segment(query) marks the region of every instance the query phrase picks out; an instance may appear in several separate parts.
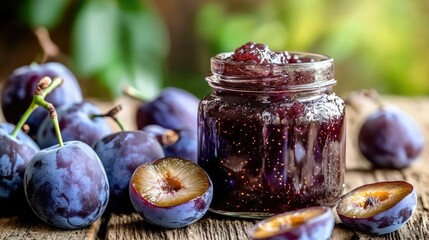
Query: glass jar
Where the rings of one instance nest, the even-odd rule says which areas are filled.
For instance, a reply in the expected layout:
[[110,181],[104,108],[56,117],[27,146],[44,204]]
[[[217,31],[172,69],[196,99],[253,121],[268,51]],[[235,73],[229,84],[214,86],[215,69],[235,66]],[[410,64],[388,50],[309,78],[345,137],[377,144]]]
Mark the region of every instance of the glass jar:
[[333,59],[323,55],[309,53],[293,52],[301,58],[311,58],[311,62],[288,64],[259,64],[244,62],[232,62],[227,59],[232,53],[219,54],[211,58],[211,67],[212,75],[205,78],[212,89],[211,93],[201,100],[199,107],[198,126],[199,154],[197,163],[204,168],[211,178],[214,186],[214,196],[211,206],[211,211],[229,216],[261,218],[286,211],[316,205],[334,206],[342,193],[344,186],[346,131],[345,108],[344,101],[333,93],[332,87],[335,85]]

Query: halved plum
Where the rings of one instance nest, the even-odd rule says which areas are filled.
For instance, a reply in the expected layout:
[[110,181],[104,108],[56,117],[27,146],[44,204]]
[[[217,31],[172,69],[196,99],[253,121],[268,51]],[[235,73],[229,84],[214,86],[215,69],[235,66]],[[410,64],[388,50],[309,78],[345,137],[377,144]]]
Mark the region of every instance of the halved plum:
[[381,235],[390,233],[402,227],[411,217],[415,211],[417,203],[416,191],[412,185],[403,181],[387,181],[363,185],[342,196],[337,206],[337,212],[339,217],[344,224],[349,227],[364,232],[376,235]]
[[167,228],[177,228],[186,226],[193,223],[203,217],[210,205],[213,195],[213,186],[209,177],[201,167],[189,160],[177,158],[166,157],[139,166],[134,172],[130,182],[129,189],[130,198],[133,205],[137,212],[148,222],[155,225]]
[[249,230],[248,235],[251,240],[293,240],[303,239],[312,240],[312,239],[325,240],[331,237],[335,223],[333,214],[331,208],[322,206],[311,207],[275,215],[262,221],[258,222]]

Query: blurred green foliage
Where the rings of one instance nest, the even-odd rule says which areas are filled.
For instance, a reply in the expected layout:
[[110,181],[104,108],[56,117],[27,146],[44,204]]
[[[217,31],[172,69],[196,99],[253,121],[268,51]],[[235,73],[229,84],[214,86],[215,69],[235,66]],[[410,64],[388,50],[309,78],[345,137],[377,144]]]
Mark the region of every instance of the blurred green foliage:
[[[108,91],[103,92],[104,97],[115,97],[121,94],[122,86],[131,85],[138,88],[149,98],[155,96],[161,87],[163,69],[168,50],[167,32],[159,15],[143,1],[135,0],[81,0],[73,2],[77,7],[73,14],[71,34],[71,58],[74,69],[78,74],[92,80],[97,80],[96,84],[91,85]],[[31,26],[42,26],[53,29],[59,22],[70,1],[66,0],[26,0],[23,16]]]
[[[183,14],[192,14],[192,22],[187,22],[189,28],[193,28],[193,34],[179,37],[196,43],[193,50],[185,49],[171,53],[169,47],[178,37],[170,37],[166,25],[166,19],[161,19],[153,7],[162,4],[168,4],[168,1],[150,2],[143,0],[74,0],[73,24],[71,38],[71,59],[78,74],[97,81],[98,85],[107,90],[113,97],[120,95],[120,86],[129,84],[142,90],[149,97],[155,96],[163,85],[173,85],[185,88],[202,97],[209,89],[203,79],[209,70],[209,57],[220,52],[232,51],[239,46],[249,41],[266,43],[274,50],[290,50],[316,52],[332,56],[336,62],[337,91],[343,92],[365,88],[376,88],[380,93],[411,95],[429,94],[429,69],[426,65],[429,61],[429,29],[426,25],[429,21],[429,0],[408,1],[396,0],[363,0],[359,1],[345,0],[276,0],[254,1],[250,0],[214,1],[188,2],[198,7],[178,9],[174,16],[169,16],[170,26],[176,21],[182,21]],[[72,1],[66,0],[25,0],[23,11],[23,19],[32,26],[45,26],[51,29],[56,27]],[[171,59],[181,59],[177,54],[191,54],[195,54],[195,63],[192,69],[184,68],[180,63],[172,67],[166,67]],[[191,8],[194,12],[180,12]],[[185,1],[181,4],[189,4]]]

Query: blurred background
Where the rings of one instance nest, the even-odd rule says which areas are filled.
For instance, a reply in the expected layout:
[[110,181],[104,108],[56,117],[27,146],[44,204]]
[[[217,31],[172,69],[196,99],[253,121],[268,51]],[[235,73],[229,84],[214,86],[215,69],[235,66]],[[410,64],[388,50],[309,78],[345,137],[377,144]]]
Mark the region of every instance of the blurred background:
[[335,92],[342,94],[364,88],[374,88],[384,94],[407,95],[429,95],[429,0],[406,1],[400,0],[299,0],[222,0],[218,1],[198,0],[22,0],[0,2],[0,79],[4,80],[16,67],[42,61],[42,50],[33,30],[37,27],[45,27],[49,31],[51,39],[63,53],[55,59],[67,65],[75,74],[83,87],[85,95],[102,99],[112,99],[121,95],[121,88],[128,84],[141,90],[149,97],[155,96],[163,86],[180,86],[201,98],[210,91],[203,77],[209,73],[209,58],[216,53],[230,51],[249,41],[266,43],[274,50],[291,50],[315,52],[329,55],[335,59],[337,84]]

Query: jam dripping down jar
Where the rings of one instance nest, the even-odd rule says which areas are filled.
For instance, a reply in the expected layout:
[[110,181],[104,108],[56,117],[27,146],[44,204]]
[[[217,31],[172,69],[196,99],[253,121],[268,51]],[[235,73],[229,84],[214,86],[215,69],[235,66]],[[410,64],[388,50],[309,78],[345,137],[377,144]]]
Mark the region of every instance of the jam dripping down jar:
[[[238,217],[262,218],[287,211],[317,205],[334,206],[343,192],[344,184],[346,135],[345,105],[343,100],[332,91],[335,84],[333,59],[324,55],[300,52],[283,52],[284,62],[248,61],[238,61],[234,59],[234,53],[221,53],[211,58],[211,74],[205,78],[213,91],[200,101],[198,121],[198,138],[199,144],[198,163],[209,174],[214,186],[214,196],[210,210],[220,214]],[[286,59],[300,59],[293,62]]]

